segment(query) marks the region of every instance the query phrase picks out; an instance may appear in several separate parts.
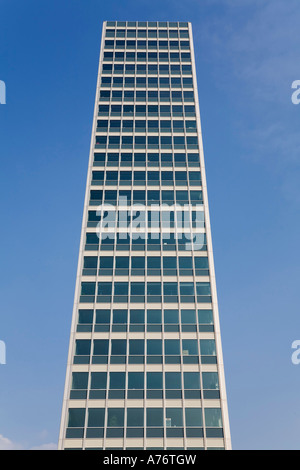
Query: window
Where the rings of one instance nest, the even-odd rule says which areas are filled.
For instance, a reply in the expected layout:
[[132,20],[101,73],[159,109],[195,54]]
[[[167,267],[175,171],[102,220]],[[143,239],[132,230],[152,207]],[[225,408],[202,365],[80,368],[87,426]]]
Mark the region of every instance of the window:
[[112,293],[112,282],[99,282],[98,285],[98,294],[97,292],[98,297],[98,301],[109,301],[110,297]]
[[164,323],[167,324],[178,324],[179,322],[178,314],[179,316],[178,310],[174,310],[169,309],[171,310],[164,310]]
[[82,282],[81,285],[81,295],[84,296],[94,296],[95,292],[95,282]]
[[[102,428],[104,427],[105,409],[106,408],[89,408],[88,411],[88,427]],[[93,437],[91,436],[86,436],[89,437]]]
[[165,386],[166,390],[171,389],[181,389],[181,373],[179,372],[165,372]]
[[142,339],[130,339],[129,342],[129,355],[144,355],[144,340]]
[[107,373],[105,372],[92,372],[91,375],[91,384],[90,386],[91,390],[97,390],[101,389],[105,390],[107,386]]
[[145,321],[145,312],[146,311],[137,309],[134,309],[130,310],[130,323],[131,325],[136,324],[143,324]]
[[[111,342],[111,354],[114,355],[126,355],[127,344],[126,340],[112,339]],[[99,341],[101,341],[100,339]]]
[[165,348],[165,354],[168,355],[179,355],[180,353],[180,345],[179,340],[175,339],[166,339],[168,340],[164,340]]
[[84,426],[85,416],[85,408],[70,408],[69,411],[68,423],[68,427],[82,427]]
[[191,282],[180,282],[180,290],[181,302],[194,302],[194,284]]
[[222,420],[221,409],[219,408],[208,408],[204,410],[205,416],[205,421],[206,427],[222,427]]
[[199,324],[213,324],[213,314],[212,310],[198,310],[198,320]]
[[107,355],[108,353],[109,344],[109,340],[94,339],[94,347],[93,354],[96,355]]
[[112,389],[125,389],[125,373],[123,372],[110,372],[110,381],[109,388]]
[[193,273],[193,261],[191,257],[179,257],[179,274],[182,275],[192,275]]
[[110,427],[123,427],[124,425],[124,409],[122,408],[110,408],[108,409],[108,413],[107,426]]
[[161,300],[161,283],[159,282],[147,282],[147,300],[150,302],[160,302]]
[[[127,408],[127,427],[143,427],[144,425],[144,409],[142,408]],[[128,434],[127,437],[129,437]],[[130,436],[133,437],[135,436]]]
[[144,275],[145,269],[145,258],[143,257],[133,256],[131,259],[131,274],[134,275],[141,276],[139,275]]
[[181,323],[184,324],[195,324],[196,322],[196,311],[194,310],[188,309],[190,310],[183,309],[185,310],[181,310]]
[[106,310],[96,310],[96,324],[109,324],[110,322],[110,310],[104,309]]
[[164,292],[164,301],[167,302],[176,302],[178,299],[178,289],[177,282],[164,282],[163,286]]
[[[180,408],[166,408],[166,426],[169,427],[182,427],[183,425],[183,416],[182,409]],[[173,433],[172,438],[173,436],[175,437]],[[168,436],[171,437],[171,435]]]
[[127,322],[127,310],[113,310],[113,324],[126,324]]
[[72,390],[86,390],[88,386],[88,373],[86,372],[73,372],[72,375]]
[[78,312],[78,320],[77,331],[91,331],[90,327],[89,326],[90,323],[93,323],[93,320],[94,310],[90,309],[86,310],[80,309]]
[[[114,285],[114,298],[116,301],[116,297],[120,296],[121,297],[126,296],[127,298],[128,292],[128,282],[115,282]],[[119,301],[124,300],[120,298]]]
[[163,409],[161,408],[147,408],[146,410],[147,422],[147,426],[150,427],[162,427],[163,425]]
[[128,275],[129,267],[129,257],[125,256],[118,256],[114,259],[116,259],[116,263],[115,274],[118,275]]
[[161,310],[154,310],[150,309],[152,310],[147,310],[147,321],[148,325],[151,324],[161,324]]
[[75,355],[84,355],[88,356],[90,354],[91,342],[90,340],[86,340],[82,339],[81,340],[77,339],[75,345]]
[[162,372],[147,372],[147,388],[148,390],[155,389],[162,389],[163,387],[163,383]]
[[202,413],[202,409],[200,408],[186,408],[185,410],[186,426],[189,427],[202,427],[203,425]]
[[200,389],[200,374],[197,372],[184,372],[184,389],[187,390],[195,390]]
[[113,267],[113,257],[105,257],[101,256],[100,258],[99,275],[103,276],[108,275],[112,275]]
[[219,385],[218,374],[217,372],[204,372],[202,373],[203,389],[208,389],[215,390],[219,389]]
[[131,282],[131,296],[144,296],[145,292],[145,283],[143,282]]
[[131,390],[140,389],[144,389],[144,373],[142,372],[128,372],[128,389]]
[[201,355],[216,355],[216,351],[215,340],[211,339],[204,339],[200,340],[200,349]]
[[147,257],[147,274],[150,275],[160,275],[161,262],[161,258],[159,257],[153,257],[149,256],[151,257]]
[[162,353],[162,340],[158,339],[149,339],[151,340],[147,340],[147,355],[161,355]]
[[196,364],[199,362],[198,355],[198,347],[197,340],[188,339],[184,339],[183,341],[182,339],[182,345],[183,363],[190,363]]

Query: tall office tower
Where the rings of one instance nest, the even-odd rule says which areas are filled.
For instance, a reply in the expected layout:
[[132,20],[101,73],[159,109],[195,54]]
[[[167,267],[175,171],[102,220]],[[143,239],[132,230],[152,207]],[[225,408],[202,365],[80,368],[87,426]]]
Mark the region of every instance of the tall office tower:
[[184,22],[129,22],[104,22],[91,145],[70,342],[59,444],[59,449],[231,449],[210,227],[191,24]]

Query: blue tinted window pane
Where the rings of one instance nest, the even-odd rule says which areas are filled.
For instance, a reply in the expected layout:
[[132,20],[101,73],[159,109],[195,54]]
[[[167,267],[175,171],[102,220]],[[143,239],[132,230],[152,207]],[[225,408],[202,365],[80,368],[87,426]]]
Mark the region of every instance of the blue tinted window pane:
[[187,389],[200,389],[200,374],[197,372],[184,372],[184,388]]
[[122,408],[109,408],[108,411],[108,415],[107,426],[110,427],[123,427],[124,425],[124,409]]
[[173,323],[178,324],[179,322],[179,315],[178,310],[173,310],[169,309],[171,310],[164,310],[164,323],[166,324]]
[[203,426],[202,409],[200,408],[186,408],[185,410],[186,422],[186,426],[189,427],[189,426],[194,427],[201,427]]
[[222,420],[221,409],[219,408],[208,408],[204,410],[205,414],[205,421],[206,427],[222,427]]
[[128,372],[128,389],[143,389],[144,387],[144,373],[142,372]]
[[88,411],[88,427],[104,427],[105,408],[89,408]]
[[73,372],[72,375],[72,389],[74,390],[87,389],[88,383],[88,373],[86,372]]
[[171,339],[167,340],[165,340],[165,354],[168,355],[179,355],[180,353],[180,344],[179,340]]
[[162,340],[158,339],[155,339],[151,340],[147,340],[147,354],[150,355],[161,355],[162,353]]
[[107,373],[105,372],[92,372],[91,375],[91,384],[90,388],[93,389],[106,389],[107,385]]
[[182,409],[180,408],[166,408],[166,412],[167,424],[168,427],[178,427],[183,426],[183,416]]
[[163,387],[163,377],[161,372],[148,372],[147,375],[147,389],[162,389]]
[[203,388],[206,389],[219,389],[219,385],[218,374],[217,372],[203,372],[202,374]]
[[110,389],[125,389],[125,372],[110,372]]
[[130,427],[143,427],[144,425],[144,409],[142,408],[127,408],[127,426]]
[[181,373],[179,372],[166,372],[165,375],[165,385],[166,389],[181,389]]
[[85,408],[71,408],[70,410],[69,408],[68,427],[82,427],[84,426],[85,416]]
[[122,340],[112,339],[111,342],[111,354],[114,355],[126,355],[126,347],[127,343],[126,340]]
[[201,355],[216,355],[216,351],[215,340],[211,339],[202,339],[204,340],[200,340],[200,349]]
[[162,315],[161,310],[147,310],[147,323],[150,324],[161,324],[162,320]]
[[161,408],[147,408],[146,412],[147,420],[147,426],[154,427],[164,426],[163,425],[163,409]]

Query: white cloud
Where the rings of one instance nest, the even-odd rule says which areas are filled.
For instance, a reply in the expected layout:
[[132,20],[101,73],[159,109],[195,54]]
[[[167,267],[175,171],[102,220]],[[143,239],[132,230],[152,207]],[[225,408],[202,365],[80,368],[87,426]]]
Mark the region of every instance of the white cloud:
[[[249,91],[249,95],[264,102],[269,101],[284,104],[288,104],[287,96],[290,102],[290,86],[292,81],[298,78],[299,68],[299,54],[300,38],[298,33],[299,29],[300,13],[299,2],[295,0],[284,1],[280,0],[269,0],[258,4],[241,2],[239,7],[232,1],[227,1],[222,16],[216,16],[212,22],[203,27],[203,40],[211,44],[214,60],[219,71],[225,69],[227,78],[229,82],[234,77],[243,82],[244,88]],[[225,87],[231,84],[226,81]],[[225,83],[221,79],[220,84]]]
[[12,450],[14,449],[14,445],[13,442],[9,439],[0,434],[0,450]]
[[299,0],[267,0],[260,2],[236,2],[232,0],[226,0],[221,11],[199,29],[198,40],[203,44],[207,44],[207,59],[213,66],[216,86],[224,93],[235,109],[239,121],[235,123],[238,138],[243,145],[245,156],[268,169],[274,174],[280,175],[282,183],[281,190],[284,197],[295,202],[300,200],[300,188],[295,182],[300,176],[300,160],[299,155],[300,139],[299,128],[300,106],[293,105],[291,101],[292,90],[291,85],[294,80],[299,80],[300,40],[299,32],[300,14]]
[[28,450],[57,450],[57,444],[53,443],[48,443],[37,446],[32,447]]
[[[26,445],[14,442],[8,438],[0,434],[0,450],[57,450],[57,444],[52,442],[42,444],[28,448]],[[48,432],[44,431],[40,434],[44,435]]]

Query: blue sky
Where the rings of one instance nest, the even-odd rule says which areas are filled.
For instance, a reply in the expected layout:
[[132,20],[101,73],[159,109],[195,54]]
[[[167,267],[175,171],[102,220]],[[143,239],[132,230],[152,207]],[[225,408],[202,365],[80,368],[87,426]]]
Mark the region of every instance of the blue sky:
[[233,449],[300,449],[299,433],[300,413],[299,399],[300,367],[291,363],[292,342],[300,338],[299,291],[300,189],[300,105],[291,104],[292,82],[300,79],[300,9],[298,0],[184,0],[112,0],[108,2],[96,0],[66,0],[38,1],[0,0],[0,79],[6,83],[7,103],[0,106],[1,208],[1,294],[0,339],[6,343],[7,363],[0,366],[0,449],[55,448],[58,437],[71,319],[98,63],[102,22],[106,20],[191,21],[193,25],[201,115],[226,377]]

